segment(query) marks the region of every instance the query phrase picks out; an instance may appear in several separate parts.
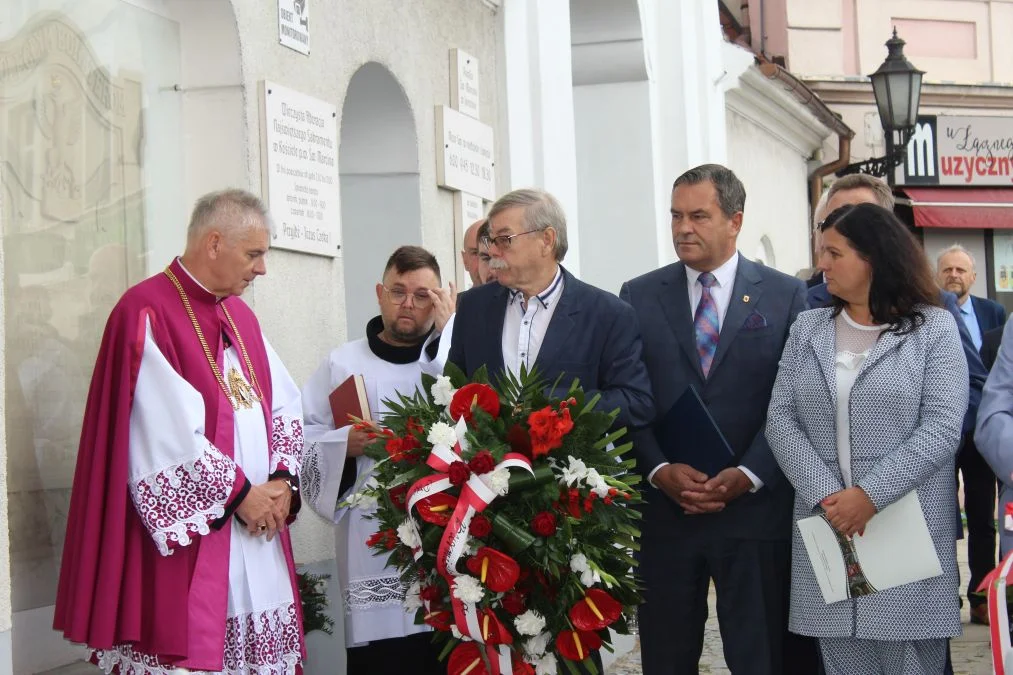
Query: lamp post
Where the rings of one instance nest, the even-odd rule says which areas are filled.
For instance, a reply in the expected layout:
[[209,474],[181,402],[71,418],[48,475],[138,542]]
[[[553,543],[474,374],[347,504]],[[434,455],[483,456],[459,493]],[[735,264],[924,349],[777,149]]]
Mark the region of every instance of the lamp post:
[[884,156],[849,165],[838,172],[838,176],[854,173],[866,173],[886,178],[889,185],[894,185],[894,168],[903,162],[906,146],[915,127],[919,104],[923,72],[914,67],[903,54],[904,41],[899,38],[894,27],[893,35],[886,43],[888,54],[885,60],[870,77],[877,108],[884,131],[886,151]]

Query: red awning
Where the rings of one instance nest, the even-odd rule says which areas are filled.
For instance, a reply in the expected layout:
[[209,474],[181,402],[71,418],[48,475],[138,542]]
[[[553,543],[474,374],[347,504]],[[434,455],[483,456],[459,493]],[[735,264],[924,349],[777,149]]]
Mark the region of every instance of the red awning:
[[1006,229],[1013,229],[1013,188],[914,187],[904,186],[902,190],[908,197],[914,213],[915,226],[925,228]]

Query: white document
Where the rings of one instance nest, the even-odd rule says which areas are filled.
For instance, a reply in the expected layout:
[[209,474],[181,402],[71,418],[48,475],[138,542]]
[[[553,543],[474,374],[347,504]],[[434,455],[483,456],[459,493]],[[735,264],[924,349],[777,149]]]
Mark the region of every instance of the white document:
[[941,575],[942,570],[915,490],[911,492],[878,513],[869,521],[862,536],[857,535],[850,540],[838,534],[822,515],[798,520],[797,524],[825,600],[830,603],[873,593],[905,584]]

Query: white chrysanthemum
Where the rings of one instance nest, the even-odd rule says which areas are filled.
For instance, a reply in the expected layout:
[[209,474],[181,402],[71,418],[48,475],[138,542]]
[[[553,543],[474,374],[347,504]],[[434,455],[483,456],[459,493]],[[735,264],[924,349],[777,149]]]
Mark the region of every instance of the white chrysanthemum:
[[427,438],[428,442],[434,445],[444,445],[448,447],[453,447],[457,442],[457,434],[454,428],[443,422],[436,422],[431,427]]
[[483,598],[485,592],[479,580],[473,576],[467,575],[456,576],[453,594],[454,597],[466,603],[479,603]]
[[442,375],[436,377],[436,381],[431,387],[431,394],[436,405],[445,406],[449,405],[456,390],[452,386],[450,378]]
[[412,549],[414,549],[421,546],[421,540],[414,522],[413,522],[410,517],[397,527],[397,533],[398,537],[402,543]]
[[580,573],[590,569],[586,556],[580,552],[571,557],[570,562],[570,567],[573,572]]
[[579,482],[584,480],[587,475],[588,470],[584,462],[575,458],[572,456],[568,456],[568,465],[563,468],[560,482],[570,487]]
[[586,587],[591,587],[600,582],[601,580],[599,573],[595,570],[591,569],[587,569],[581,573],[580,579],[582,584]]
[[518,632],[523,635],[536,636],[542,632],[546,624],[545,618],[540,614],[533,610],[528,610],[514,619],[515,626]]
[[524,645],[524,650],[527,655],[535,658],[539,657],[545,653],[551,640],[551,634],[544,631],[526,641]]
[[489,473],[480,475],[480,478],[491,490],[495,492],[501,497],[507,495],[509,491],[509,482],[510,474],[508,469],[504,467],[495,470]]
[[403,607],[408,612],[412,612],[424,606],[420,597],[421,587],[420,582],[416,581],[406,589],[405,597],[403,601]]
[[585,483],[596,496],[603,499],[609,495],[609,487],[602,476],[594,469],[589,469],[584,479]]
[[536,675],[557,675],[557,661],[555,655],[550,653],[543,656],[534,664]]

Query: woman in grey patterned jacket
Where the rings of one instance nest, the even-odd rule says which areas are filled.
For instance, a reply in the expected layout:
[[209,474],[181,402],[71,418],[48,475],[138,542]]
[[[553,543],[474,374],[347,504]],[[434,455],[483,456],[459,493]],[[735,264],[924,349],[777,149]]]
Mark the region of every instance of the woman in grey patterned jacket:
[[801,313],[790,331],[769,406],[766,436],[781,469],[796,490],[794,516],[797,521],[823,511],[840,536],[860,534],[873,515],[915,489],[944,573],[940,576],[828,604],[824,600],[797,528],[793,535],[790,630],[818,638],[828,675],[943,673],[947,638],[960,634],[953,508],[955,497],[954,462],[967,402],[967,369],[954,317],[937,306],[939,296],[921,246],[891,212],[870,203],[836,209],[821,225],[823,244],[820,261],[834,305]]

